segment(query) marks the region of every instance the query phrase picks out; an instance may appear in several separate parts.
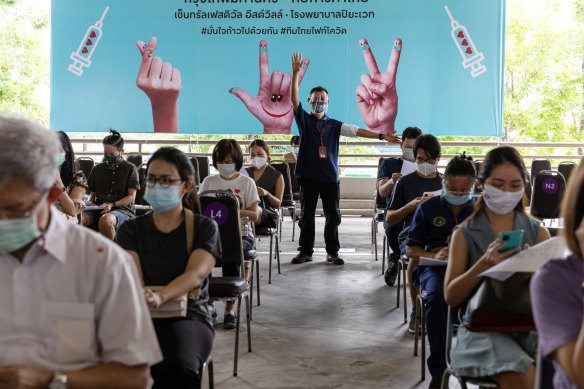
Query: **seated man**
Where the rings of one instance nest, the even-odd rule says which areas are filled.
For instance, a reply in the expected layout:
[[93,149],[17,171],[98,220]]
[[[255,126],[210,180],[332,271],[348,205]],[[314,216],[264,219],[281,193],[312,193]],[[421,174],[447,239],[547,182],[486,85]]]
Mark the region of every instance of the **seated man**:
[[122,158],[124,150],[124,140],[118,131],[110,130],[111,134],[103,139],[104,153],[104,159],[102,163],[94,167],[88,178],[88,188],[91,194],[89,201],[100,206],[102,210],[85,211],[82,215],[82,225],[92,227],[97,226],[101,234],[112,240],[115,236],[115,232],[124,221],[135,217],[135,208],[134,204],[139,186],[139,178],[136,166]]
[[[429,389],[440,387],[442,374],[446,366],[445,353],[447,322],[447,306],[444,300],[443,290],[449,239],[455,226],[470,216],[474,209],[474,202],[472,197],[473,187],[476,177],[475,168],[471,158],[463,155],[451,159],[446,167],[444,175],[444,190],[441,196],[434,197],[420,204],[415,212],[408,234],[408,239],[406,243],[406,253],[410,259],[409,267],[413,267],[413,280],[421,286],[423,299],[426,306],[425,313],[426,326],[430,348],[430,355],[427,362],[432,378]],[[444,266],[418,266],[420,256],[424,257],[444,260]],[[415,295],[414,287],[410,283],[410,295]],[[409,327],[412,328],[412,320]]]
[[[400,177],[404,161],[415,163],[415,159],[413,151],[413,145],[417,137],[423,133],[418,127],[408,127],[403,131],[401,139],[402,156],[386,158],[381,163],[378,170],[378,192],[380,197],[385,199],[387,208],[389,205],[393,188]],[[385,281],[387,285],[393,286],[397,276],[397,262],[400,256],[400,252],[398,242],[398,236],[403,228],[403,223],[397,223],[391,227],[385,220],[387,209],[384,213],[384,228],[389,248],[391,249],[391,255],[388,248],[388,265],[385,274]]]
[[[432,197],[433,193],[442,189],[442,179],[440,175],[437,171],[437,167],[441,154],[441,147],[437,138],[429,134],[425,134],[416,138],[413,148],[415,159],[416,157],[417,170],[400,178],[395,185],[392,194],[391,199],[386,216],[386,223],[392,226],[398,224],[403,226],[398,236],[398,241],[400,252],[405,254],[405,244],[409,228],[415,211],[420,203],[428,198]],[[410,316],[410,330],[413,331],[414,309]],[[412,286],[411,270],[408,265],[408,282]],[[418,293],[411,295],[413,307],[415,304],[415,296]]]
[[162,356],[131,257],[115,244],[81,227],[62,220],[53,206],[63,189],[55,185],[59,155],[59,141],[56,134],[29,122],[0,118],[0,308],[0,388],[90,389],[95,388],[145,388],[148,380],[148,366],[161,360]]

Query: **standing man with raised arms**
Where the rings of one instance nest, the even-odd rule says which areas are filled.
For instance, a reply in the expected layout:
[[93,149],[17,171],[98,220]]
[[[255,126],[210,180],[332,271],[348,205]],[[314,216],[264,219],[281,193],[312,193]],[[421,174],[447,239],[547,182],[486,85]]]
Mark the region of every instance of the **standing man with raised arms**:
[[[393,122],[390,131],[382,134],[363,129],[353,125],[349,125],[328,117],[326,113],[329,101],[328,92],[323,86],[312,87],[308,101],[311,107],[311,113],[305,112],[299,100],[299,90],[298,83],[299,75],[304,73],[309,61],[308,59],[302,60],[302,55],[296,51],[292,57],[292,67],[293,73],[291,87],[291,96],[295,118],[300,134],[300,145],[295,172],[300,184],[300,200],[301,204],[299,254],[291,260],[293,264],[298,264],[311,261],[314,248],[315,232],[315,215],[318,198],[320,194],[326,219],[324,233],[328,262],[338,265],[345,264],[338,254],[340,247],[338,236],[338,226],[341,221],[339,202],[340,196],[338,166],[339,140],[340,136],[361,137],[383,140],[394,143],[399,143],[399,138],[393,135]],[[397,95],[394,103],[397,107]]]

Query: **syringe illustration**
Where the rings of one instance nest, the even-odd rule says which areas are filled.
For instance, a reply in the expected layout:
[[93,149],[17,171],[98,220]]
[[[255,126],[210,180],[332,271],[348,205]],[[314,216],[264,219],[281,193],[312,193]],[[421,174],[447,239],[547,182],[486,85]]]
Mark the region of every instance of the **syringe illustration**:
[[486,72],[487,70],[486,66],[480,63],[485,59],[483,54],[478,52],[465,27],[461,25],[454,19],[447,6],[444,7],[451,21],[451,26],[452,28],[451,35],[461,55],[463,60],[462,64],[465,69],[471,67],[471,76],[474,78]]
[[72,53],[70,57],[74,62],[73,64],[69,65],[68,70],[78,76],[82,76],[83,72],[83,67],[89,68],[91,65],[91,58],[101,38],[102,34],[103,21],[109,9],[109,6],[107,6],[101,18],[94,25],[89,27],[84,37],[79,46],[77,51]]

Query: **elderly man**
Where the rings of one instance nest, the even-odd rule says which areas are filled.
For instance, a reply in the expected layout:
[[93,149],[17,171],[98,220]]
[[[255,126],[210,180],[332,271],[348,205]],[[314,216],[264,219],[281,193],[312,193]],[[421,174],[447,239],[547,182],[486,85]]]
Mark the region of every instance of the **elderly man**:
[[47,388],[51,389],[80,388],[145,388],[148,380],[148,365],[159,362],[162,358],[132,259],[123,250],[106,239],[82,227],[61,221],[52,205],[63,191],[55,184],[60,142],[55,134],[32,123],[0,117],[0,388]]

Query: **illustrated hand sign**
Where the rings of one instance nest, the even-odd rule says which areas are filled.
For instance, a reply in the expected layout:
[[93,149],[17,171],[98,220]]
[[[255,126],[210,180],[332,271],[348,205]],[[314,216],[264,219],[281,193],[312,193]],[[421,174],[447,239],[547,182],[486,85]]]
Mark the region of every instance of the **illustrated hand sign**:
[[357,87],[356,94],[356,98],[359,110],[369,130],[380,133],[393,133],[398,106],[398,99],[395,82],[400,56],[402,44],[401,39],[397,38],[394,43],[386,73],[380,73],[377,64],[367,40],[361,39],[359,44],[363,52],[366,64],[370,74],[365,73],[361,77],[362,84]]
[[173,70],[171,63],[163,63],[161,58],[157,57],[153,57],[157,44],[157,38],[153,36],[147,44],[139,40],[136,44],[142,55],[142,59],[136,82],[137,87],[144,91],[150,100],[152,108],[152,112],[155,132],[179,132],[177,102],[181,89],[181,75],[179,70],[175,68]]
[[[238,87],[231,88],[229,92],[235,95],[244,103],[247,108],[264,126],[264,134],[290,134],[294,114],[291,99],[291,85],[292,77],[290,73],[283,73],[278,70],[274,71],[270,77],[267,46],[266,40],[261,40],[259,47],[259,59],[260,81],[259,89],[257,97],[253,97],[243,89]],[[309,60],[305,59],[298,76],[298,84],[300,84],[309,64]]]

